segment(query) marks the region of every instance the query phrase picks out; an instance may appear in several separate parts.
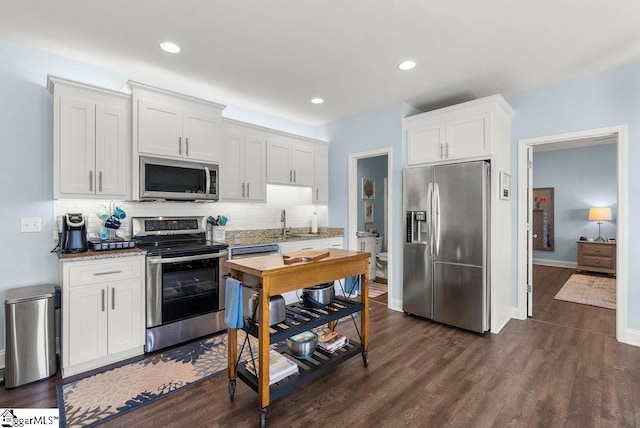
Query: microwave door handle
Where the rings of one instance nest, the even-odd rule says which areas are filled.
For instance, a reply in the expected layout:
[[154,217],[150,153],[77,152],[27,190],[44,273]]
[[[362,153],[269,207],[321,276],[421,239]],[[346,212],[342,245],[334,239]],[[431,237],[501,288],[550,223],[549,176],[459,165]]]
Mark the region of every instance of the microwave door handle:
[[205,178],[206,182],[205,195],[211,194],[210,193],[211,187],[210,182],[211,184],[211,175],[210,170],[209,168],[205,166],[204,168],[205,170]]

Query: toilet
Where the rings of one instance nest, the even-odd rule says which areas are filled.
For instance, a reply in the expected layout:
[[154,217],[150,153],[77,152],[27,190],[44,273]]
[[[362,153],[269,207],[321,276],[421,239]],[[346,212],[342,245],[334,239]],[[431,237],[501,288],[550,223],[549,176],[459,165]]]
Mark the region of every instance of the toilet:
[[387,252],[382,252],[383,237],[376,237],[375,251],[376,257],[376,277],[387,280]]

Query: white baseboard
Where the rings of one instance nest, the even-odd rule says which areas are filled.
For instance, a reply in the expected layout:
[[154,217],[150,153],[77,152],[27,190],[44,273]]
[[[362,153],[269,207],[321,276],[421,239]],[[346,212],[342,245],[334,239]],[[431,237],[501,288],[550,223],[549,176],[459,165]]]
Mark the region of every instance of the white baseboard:
[[631,329],[627,329],[626,334],[626,343],[633,346],[640,347],[640,331]]
[[395,298],[397,299],[388,299],[388,308],[396,311],[403,312],[402,305],[402,301],[403,300]]
[[511,307],[511,318],[521,320],[525,320],[527,319],[527,315],[526,311],[520,312],[518,307]]
[[574,269],[578,266],[576,262],[565,261],[546,259],[541,259],[533,258],[533,264],[548,266],[554,267],[569,268]]
[[0,376],[0,380],[4,380],[5,366],[5,351],[3,350],[1,351],[0,352],[0,374],[3,376]]

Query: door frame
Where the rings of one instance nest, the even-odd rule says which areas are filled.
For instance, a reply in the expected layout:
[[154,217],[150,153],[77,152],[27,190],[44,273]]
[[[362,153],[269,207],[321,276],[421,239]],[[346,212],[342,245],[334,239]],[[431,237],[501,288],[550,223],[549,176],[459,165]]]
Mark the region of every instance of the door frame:
[[394,263],[395,255],[392,249],[394,240],[393,221],[392,211],[394,194],[393,187],[392,167],[393,163],[393,147],[388,147],[364,152],[349,154],[348,159],[348,247],[351,250],[357,250],[357,203],[358,197],[357,162],[361,159],[387,155],[387,182],[388,194],[385,214],[388,226],[385,232],[387,235],[387,252],[388,256],[387,265],[387,282],[389,296],[387,306],[390,307],[390,305],[393,287],[394,269]]
[[517,269],[517,298],[516,318],[527,319],[527,264],[532,255],[532,249],[527,243],[531,233],[528,229],[527,216],[528,203],[527,199],[528,176],[527,149],[532,146],[544,144],[549,144],[587,138],[596,138],[617,135],[617,267],[616,290],[616,337],[619,342],[627,343],[628,295],[628,170],[627,162],[628,144],[628,132],[627,125],[613,126],[518,140],[518,201],[517,248],[518,252]]

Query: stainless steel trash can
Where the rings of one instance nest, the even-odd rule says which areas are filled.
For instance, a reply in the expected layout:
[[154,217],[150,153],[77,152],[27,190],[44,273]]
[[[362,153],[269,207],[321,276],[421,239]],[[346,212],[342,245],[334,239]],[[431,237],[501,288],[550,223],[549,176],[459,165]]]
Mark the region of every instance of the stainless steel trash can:
[[35,381],[52,376],[56,373],[54,303],[55,285],[35,285],[8,290],[5,295],[5,388],[9,389]]

